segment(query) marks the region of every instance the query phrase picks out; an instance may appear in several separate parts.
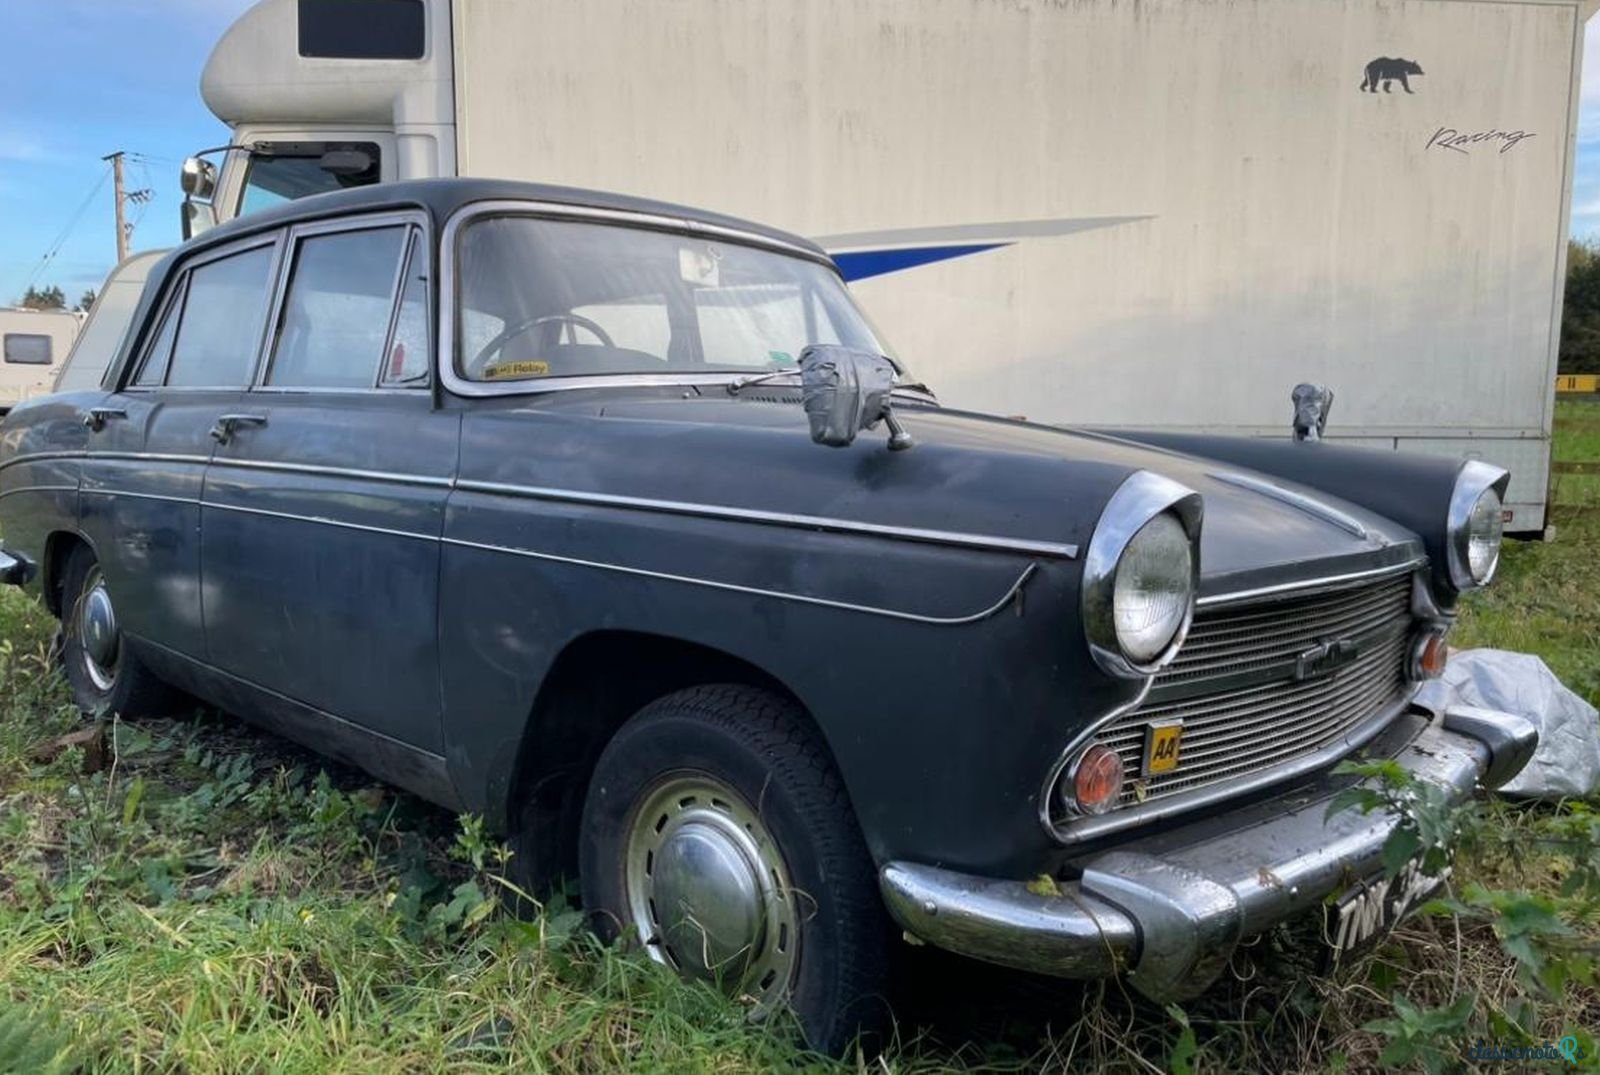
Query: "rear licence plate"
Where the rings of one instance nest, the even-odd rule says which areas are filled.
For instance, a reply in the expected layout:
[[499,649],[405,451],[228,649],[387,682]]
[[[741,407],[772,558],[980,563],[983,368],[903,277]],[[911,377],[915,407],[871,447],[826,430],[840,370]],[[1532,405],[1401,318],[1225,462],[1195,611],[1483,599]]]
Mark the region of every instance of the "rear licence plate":
[[1329,947],[1330,963],[1334,966],[1375,946],[1407,914],[1431,896],[1451,873],[1448,866],[1438,876],[1424,873],[1418,861],[1413,860],[1393,878],[1377,878],[1354,887],[1325,908],[1324,937]]

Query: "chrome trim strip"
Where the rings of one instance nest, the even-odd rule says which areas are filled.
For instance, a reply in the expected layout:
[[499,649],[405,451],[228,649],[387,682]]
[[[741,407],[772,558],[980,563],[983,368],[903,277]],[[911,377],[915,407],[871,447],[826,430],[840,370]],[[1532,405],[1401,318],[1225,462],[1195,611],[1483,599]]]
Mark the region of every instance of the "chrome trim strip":
[[444,544],[632,575],[770,598],[939,626],[957,626],[978,622],[996,614],[1012,602],[1035,572],[1038,565],[1030,563],[1001,597],[989,607],[969,615],[953,617],[937,617],[753,587],[564,556],[518,548],[444,537]]
[[338,477],[348,477],[386,483],[415,485],[436,488],[450,488],[455,484],[451,478],[319,465],[243,459],[232,459],[219,455],[210,460],[214,467],[267,471]]
[[87,494],[118,498],[124,497],[189,505],[198,507],[202,503],[198,498],[173,496],[113,489],[84,487],[80,492]]
[[1054,839],[1063,844],[1081,843],[1133,826],[1185,813],[1237,797],[1324,767],[1349,755],[1377,736],[1410,707],[1415,691],[1414,683],[1398,698],[1334,743],[1296,760],[1235,777],[1169,798],[1130,807],[1095,817],[1074,818],[1060,825],[1047,821],[1046,827]]
[[1360,539],[1367,540],[1370,535],[1366,527],[1356,518],[1309,495],[1280,486],[1267,480],[1233,472],[1213,472],[1208,475],[1217,481],[1254,492],[1279,501],[1317,519],[1331,524]]
[[300,522],[315,523],[344,529],[433,542],[441,541],[437,534],[425,534],[355,523],[319,516],[314,516],[220,503],[208,500],[201,503],[203,509],[213,509]]
[[1347,583],[1415,570],[1426,563],[1426,557],[1419,556],[1402,563],[1338,575],[1327,576],[1202,597],[1196,602],[1199,607],[1212,607],[1269,596],[1274,596],[1337,586]]
[[1058,829],[1053,819],[1052,806],[1057,783],[1080,748],[1094,736],[1101,728],[1136,709],[1144,703],[1153,686],[1154,676],[1145,678],[1138,691],[1132,699],[1111,709],[1089,725],[1064,748],[1050,768],[1046,776],[1039,799],[1039,818],[1047,833],[1060,841]]
[[25,493],[78,492],[80,488],[76,485],[34,485],[16,487],[0,491],[0,499],[14,495]]
[[489,482],[465,480],[457,482],[456,487],[461,491],[524,497],[533,499],[608,506],[812,530],[858,534],[920,542],[1072,559],[1078,555],[1078,546],[1071,544],[1007,538],[1001,536],[895,526],[834,518],[668,500]]

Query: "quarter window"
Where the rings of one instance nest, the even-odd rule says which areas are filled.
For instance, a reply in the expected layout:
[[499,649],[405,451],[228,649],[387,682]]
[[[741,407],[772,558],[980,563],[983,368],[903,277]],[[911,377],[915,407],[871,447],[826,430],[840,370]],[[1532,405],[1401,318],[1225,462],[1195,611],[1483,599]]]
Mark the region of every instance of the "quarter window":
[[166,383],[177,387],[243,388],[250,381],[266,315],[274,247],[263,246],[198,266],[191,270],[187,296],[178,327]]
[[4,362],[10,364],[49,365],[52,360],[52,341],[50,336],[41,334],[21,333],[8,333],[4,335],[3,348]]
[[427,384],[431,367],[431,356],[429,346],[427,252],[420,232],[413,232],[412,248],[404,279],[402,298],[384,365],[382,383],[389,386],[422,386]]
[[299,241],[267,382],[271,386],[306,388],[373,388],[379,379],[380,362],[384,364],[397,278],[408,232],[405,225],[308,237]]

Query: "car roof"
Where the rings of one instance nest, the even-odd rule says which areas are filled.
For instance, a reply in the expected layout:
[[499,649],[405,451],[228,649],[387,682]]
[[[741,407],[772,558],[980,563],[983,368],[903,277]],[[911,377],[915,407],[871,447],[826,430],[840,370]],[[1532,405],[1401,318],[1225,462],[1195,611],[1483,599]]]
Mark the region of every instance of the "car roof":
[[818,256],[827,257],[820,247],[804,238],[773,227],[714,212],[656,200],[594,190],[511,180],[472,178],[437,178],[381,183],[306,197],[250,213],[215,228],[178,249],[182,257],[206,246],[223,243],[262,230],[269,230],[307,221],[362,212],[421,208],[431,215],[436,229],[458,210],[475,202],[510,200],[636,213],[745,232],[777,243],[797,247]]

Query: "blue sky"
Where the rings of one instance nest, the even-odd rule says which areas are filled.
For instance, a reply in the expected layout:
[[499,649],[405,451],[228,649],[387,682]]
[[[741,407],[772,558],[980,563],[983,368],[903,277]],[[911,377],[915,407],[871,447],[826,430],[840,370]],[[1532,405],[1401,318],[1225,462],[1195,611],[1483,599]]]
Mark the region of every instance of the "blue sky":
[[[178,164],[188,153],[226,141],[227,133],[199,99],[198,81],[205,59],[222,32],[253,0],[0,0],[0,40],[6,43],[6,61],[0,65],[0,305],[16,300],[29,282],[60,285],[73,302],[85,288],[97,287],[115,259],[112,201],[103,155],[117,149],[129,151],[129,189],[149,189],[153,196],[146,206],[130,206],[134,250],[170,245],[178,241]],[[1600,21],[1589,24],[1572,223],[1574,235],[1600,235]],[[67,238],[47,264],[40,261],[64,232]]]

